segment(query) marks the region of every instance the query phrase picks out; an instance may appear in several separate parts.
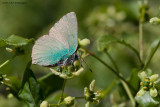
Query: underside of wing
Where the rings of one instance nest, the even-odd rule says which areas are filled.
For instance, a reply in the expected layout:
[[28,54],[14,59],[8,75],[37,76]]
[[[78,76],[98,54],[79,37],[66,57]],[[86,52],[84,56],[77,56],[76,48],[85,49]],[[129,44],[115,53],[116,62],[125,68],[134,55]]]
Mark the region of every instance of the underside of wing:
[[48,36],[49,35],[45,35],[43,36],[37,40],[34,46],[33,45],[32,54],[32,64],[36,64],[44,66],[48,66],[56,64],[62,57],[63,56],[67,54],[69,50],[68,47],[67,47],[63,44],[57,40],[52,37]]
[[58,40],[62,43],[68,47],[69,47],[69,53],[68,53],[69,55],[73,54],[76,50],[77,49],[78,41],[77,34],[78,36],[77,29],[78,29],[77,26],[77,20],[76,16],[74,12],[71,12],[69,13],[64,16],[53,26],[49,32],[49,36],[50,36]]

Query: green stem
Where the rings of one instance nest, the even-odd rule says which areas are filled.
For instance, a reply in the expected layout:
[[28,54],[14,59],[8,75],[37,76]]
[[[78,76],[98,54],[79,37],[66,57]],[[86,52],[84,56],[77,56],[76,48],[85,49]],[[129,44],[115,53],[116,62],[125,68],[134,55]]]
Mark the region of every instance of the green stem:
[[85,99],[85,97],[75,97],[75,99]]
[[83,48],[85,51],[95,58],[103,64],[114,73],[117,77],[125,82],[129,87],[133,89],[133,91],[135,91],[136,93],[136,91],[124,78],[116,71],[110,66],[98,57],[94,54],[86,49]]
[[50,107],[54,106],[59,107],[59,105],[61,105],[65,103],[63,102],[59,104],[49,104],[49,107]]
[[141,60],[139,52],[131,45],[125,42],[123,41],[125,40],[121,40],[117,42],[128,47],[136,54],[141,64],[142,67],[143,65],[143,61]]
[[7,60],[3,63],[0,65],[0,69],[1,68],[7,64],[14,58],[15,58],[15,54],[14,56]]
[[131,101],[131,102],[133,106],[134,107],[135,107],[135,101],[133,96],[128,86],[125,82],[121,80],[121,82],[124,88],[125,89],[128,96]]
[[105,52],[106,54],[109,58],[117,71],[118,73],[119,71],[119,69],[116,63],[113,59],[111,55],[106,51]]
[[64,79],[64,80],[62,88],[60,100],[59,99],[58,106],[63,100],[63,95],[65,86],[67,79]]
[[139,42],[140,56],[141,60],[143,60],[143,23],[145,20],[146,9],[146,5],[143,0],[140,0],[141,4],[139,8],[140,11],[139,12],[140,16],[139,14]]
[[49,107],[56,106],[58,106],[58,104],[49,104]]
[[54,74],[52,73],[53,72],[49,73],[38,79],[38,81],[42,81],[52,75]]
[[139,42],[140,56],[141,60],[143,60],[143,24],[140,18],[139,25]]
[[117,79],[114,79],[113,81],[106,90],[103,91],[103,98],[107,95],[116,83],[117,81]]
[[[134,107],[135,105],[134,97],[133,97],[131,92],[127,84],[122,80],[120,80],[127,94],[130,99],[133,106]],[[111,61],[112,63],[115,67],[118,72],[119,72],[119,71],[118,67],[116,63],[113,59],[111,55],[106,51],[105,52]]]

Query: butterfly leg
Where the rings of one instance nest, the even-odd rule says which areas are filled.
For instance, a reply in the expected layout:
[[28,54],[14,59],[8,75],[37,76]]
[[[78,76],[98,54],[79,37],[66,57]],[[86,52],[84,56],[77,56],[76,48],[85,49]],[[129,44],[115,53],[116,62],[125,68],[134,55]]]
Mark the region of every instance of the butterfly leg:
[[76,70],[76,69],[74,65],[74,61],[72,59],[70,62],[71,66],[72,64],[73,70],[77,71]]
[[57,63],[58,67],[58,72],[62,72],[61,62],[63,62],[61,60]]
[[58,72],[62,72],[62,70],[61,66],[58,66]]
[[72,62],[73,70],[77,70],[76,69],[73,63]]
[[79,57],[81,58],[79,58],[80,62],[80,66],[83,67],[82,62],[82,53],[80,51],[79,55],[80,53]]

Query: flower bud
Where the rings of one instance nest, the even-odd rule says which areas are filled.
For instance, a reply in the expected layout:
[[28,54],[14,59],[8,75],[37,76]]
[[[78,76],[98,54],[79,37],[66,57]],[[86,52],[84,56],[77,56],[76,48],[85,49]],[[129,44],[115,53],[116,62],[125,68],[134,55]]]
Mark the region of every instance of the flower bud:
[[115,6],[108,6],[107,10],[107,14],[110,16],[115,16],[116,12],[116,10]]
[[149,21],[151,24],[160,24],[160,18],[156,17],[151,18]]
[[121,11],[116,14],[116,19],[119,21],[121,21],[125,19],[126,17],[126,13],[123,11]]
[[90,93],[88,88],[86,86],[84,89],[84,94],[87,100],[90,98]]
[[158,94],[157,89],[156,88],[152,88],[151,90],[150,88],[150,94],[152,97],[156,97]]
[[157,80],[159,76],[158,74],[155,74],[150,77],[150,81],[153,82]]
[[158,79],[153,83],[158,84],[160,82],[160,78]]
[[79,41],[79,45],[83,47],[84,47],[90,44],[90,40],[85,38],[85,39]]
[[13,94],[10,93],[10,95],[9,93],[7,97],[9,98],[13,98],[14,97]]
[[7,75],[2,75],[3,78],[7,77]]
[[95,84],[95,80],[93,80],[90,85],[90,90],[93,91],[94,91]]
[[64,99],[64,103],[65,105],[70,107],[71,106],[74,104],[74,99],[76,98],[69,96]]
[[78,71],[71,73],[75,76],[79,76],[83,71],[85,69],[81,67]]
[[49,103],[47,101],[43,101],[40,105],[40,107],[49,107]]
[[11,52],[13,52],[13,49],[9,48],[6,48],[6,51]]
[[146,91],[142,88],[142,89],[139,90],[137,94],[137,97],[139,97],[143,95]]
[[85,107],[90,107],[90,102],[87,102],[85,105]]
[[74,61],[73,65],[76,67],[80,66],[80,61],[76,60],[78,61]]
[[147,76],[145,72],[144,71],[140,73],[141,78],[142,76],[143,82],[147,77]]
[[56,71],[57,70],[55,70],[51,68],[49,69],[51,70],[53,74],[60,76],[59,77],[67,79],[68,77],[66,75]]
[[58,72],[55,70],[51,68],[49,69],[51,70],[53,74],[58,75],[60,75],[60,72]]

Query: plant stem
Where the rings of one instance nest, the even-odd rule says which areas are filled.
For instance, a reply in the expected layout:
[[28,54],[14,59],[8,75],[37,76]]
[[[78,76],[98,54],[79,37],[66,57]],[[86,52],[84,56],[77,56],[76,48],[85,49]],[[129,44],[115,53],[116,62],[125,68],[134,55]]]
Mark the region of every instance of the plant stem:
[[129,43],[125,42],[122,40],[121,40],[117,42],[128,47],[136,54],[141,64],[142,67],[143,65],[143,61],[141,60],[139,52],[131,45]]
[[0,65],[0,69],[1,68],[7,64],[14,58],[15,58],[15,54],[14,56],[7,60],[3,63]]
[[[134,97],[133,97],[131,92],[127,84],[122,80],[120,80],[127,94],[130,99],[133,106],[134,107],[135,106],[135,102]],[[118,73],[119,71],[119,69],[116,63],[113,59],[111,55],[106,51],[105,52],[111,61],[112,63],[115,67],[117,71]]]
[[117,81],[116,77],[109,86],[108,88],[103,91],[103,98],[107,95],[116,83]]
[[139,42],[140,56],[141,60],[143,60],[143,23],[140,18],[139,25]]
[[75,99],[85,99],[85,97],[75,97]]
[[140,0],[139,13],[140,14],[139,17],[139,42],[140,56],[141,60],[143,60],[143,22],[145,21],[146,7],[147,4],[142,0]]
[[55,106],[59,106],[56,104],[49,104],[49,107]]
[[83,48],[85,51],[95,58],[99,61],[109,69],[120,79],[124,81],[129,87],[133,89],[133,91],[135,91],[136,93],[136,91],[124,78],[116,71],[110,66],[98,57],[94,54],[86,49]]
[[64,80],[62,88],[60,100],[59,99],[58,106],[63,100],[63,95],[65,86],[67,79],[64,79]]
[[119,69],[116,63],[113,59],[111,55],[106,51],[105,52],[106,54],[109,58],[117,71],[118,73],[119,71]]
[[52,75],[54,74],[52,73],[53,72],[49,73],[38,79],[38,81],[42,81]]
[[136,104],[133,96],[128,86],[125,82],[121,80],[121,82],[124,88],[125,89],[128,96],[131,101],[131,102],[133,106],[134,107],[135,107]]
[[[63,102],[59,104],[49,104],[49,107],[50,107],[54,106],[59,107],[59,105],[61,105],[65,103]],[[47,107],[48,107],[48,106],[47,105]]]

